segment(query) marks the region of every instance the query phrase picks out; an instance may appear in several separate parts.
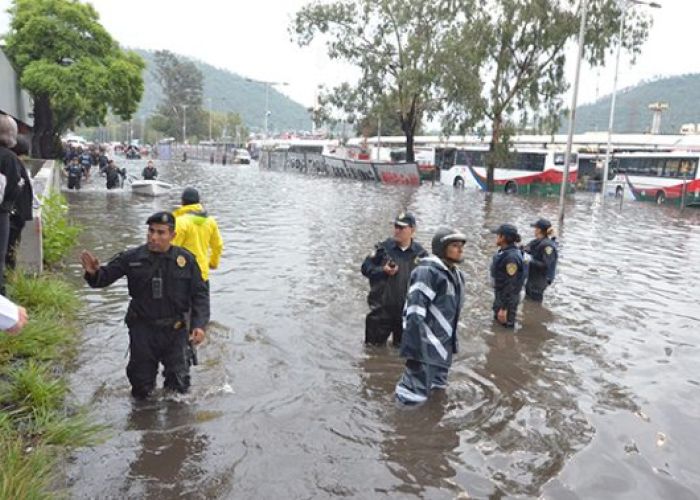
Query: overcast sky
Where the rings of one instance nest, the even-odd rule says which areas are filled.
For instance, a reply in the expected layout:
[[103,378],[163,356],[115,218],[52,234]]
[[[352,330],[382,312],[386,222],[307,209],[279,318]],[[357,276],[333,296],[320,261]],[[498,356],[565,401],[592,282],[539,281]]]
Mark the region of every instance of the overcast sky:
[[[290,41],[288,27],[294,13],[309,0],[201,0],[184,2],[179,0],[92,0],[106,28],[123,46],[148,49],[167,49],[174,52],[195,57],[209,63],[255,79],[289,82],[289,86],[278,89],[307,107],[313,105],[315,88],[320,84],[336,84],[352,74],[351,69],[329,61],[321,44],[308,48],[300,48]],[[696,53],[700,0],[657,0],[664,8],[653,10],[655,22],[648,41],[635,66],[629,65],[629,56],[623,56],[620,74],[620,86],[625,87],[656,76],[700,72],[700,58]],[[587,102],[611,92],[614,63],[612,59],[604,70],[583,70],[579,102]],[[9,0],[0,0],[0,32],[7,31]],[[573,78],[573,64],[568,74]]]

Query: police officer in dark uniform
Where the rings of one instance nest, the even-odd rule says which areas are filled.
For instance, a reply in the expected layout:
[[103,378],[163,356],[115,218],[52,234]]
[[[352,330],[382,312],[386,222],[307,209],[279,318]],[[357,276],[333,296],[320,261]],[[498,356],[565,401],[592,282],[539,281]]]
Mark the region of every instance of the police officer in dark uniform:
[[108,166],[105,173],[106,177],[106,188],[109,190],[121,187],[123,179],[126,177],[126,170],[118,168],[114,162],[114,160],[109,160]]
[[98,261],[88,250],[81,253],[81,263],[85,271],[85,280],[94,289],[108,286],[123,276],[127,277],[128,288],[131,299],[126,316],[130,339],[130,357],[126,372],[132,387],[132,395],[138,399],[147,398],[155,387],[158,364],[164,365],[164,388],[184,394],[190,387],[189,367],[193,352],[190,342],[196,345],[204,340],[204,327],[209,319],[209,301],[206,287],[194,256],[186,250],[171,244],[175,234],[175,218],[170,212],[158,212],[147,219],[148,229],[147,243],[119,254],[106,265],[100,266]]
[[84,150],[81,154],[79,158],[79,162],[83,169],[85,178],[88,179],[90,171],[92,164],[92,155],[88,150]]
[[494,232],[497,236],[496,243],[499,249],[493,258],[490,271],[494,288],[494,301],[493,305],[494,319],[508,328],[513,328],[515,324],[516,313],[525,276],[524,261],[522,252],[516,245],[521,239],[516,227],[510,224],[502,224]]
[[527,282],[525,288],[525,293],[528,298],[538,302],[542,302],[544,290],[551,284],[555,276],[558,253],[557,245],[555,239],[551,222],[547,219],[542,218],[530,225],[534,228],[535,238],[526,245],[523,249],[530,257],[528,265],[528,269]]
[[418,263],[419,259],[428,255],[425,249],[413,239],[416,227],[416,218],[411,213],[400,213],[394,221],[394,237],[377,244],[373,253],[366,257],[361,267],[362,274],[370,279],[370,291],[368,297],[370,311],[366,317],[365,344],[384,345],[391,333],[393,345],[399,346],[401,342],[402,328],[402,314],[411,273]]
[[84,174],[85,174],[83,166],[79,162],[79,158],[74,156],[70,161],[68,165],[65,169],[66,173],[68,177],[68,181],[67,185],[68,189],[73,189],[80,190],[81,186],[81,181]]

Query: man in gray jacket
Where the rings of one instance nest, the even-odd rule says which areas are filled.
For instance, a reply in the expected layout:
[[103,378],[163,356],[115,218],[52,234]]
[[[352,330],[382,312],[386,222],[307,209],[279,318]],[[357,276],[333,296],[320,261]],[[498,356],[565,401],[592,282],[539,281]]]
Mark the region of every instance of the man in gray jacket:
[[453,353],[457,353],[457,326],[464,298],[465,276],[455,265],[462,261],[463,249],[466,239],[465,235],[455,229],[440,229],[432,239],[432,255],[421,260],[418,266],[412,271],[404,312],[404,332],[401,344],[400,356],[407,358],[405,370],[396,387],[395,394],[398,402],[408,405],[422,404],[426,401],[432,389],[446,389],[448,369],[451,365]]

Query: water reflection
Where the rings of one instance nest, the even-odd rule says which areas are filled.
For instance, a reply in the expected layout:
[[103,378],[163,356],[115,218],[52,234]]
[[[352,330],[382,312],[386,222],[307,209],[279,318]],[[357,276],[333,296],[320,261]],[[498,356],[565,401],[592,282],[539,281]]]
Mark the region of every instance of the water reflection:
[[196,431],[195,416],[189,405],[170,401],[161,401],[157,403],[135,403],[127,418],[127,431],[140,431],[140,447],[135,457],[130,463],[126,479],[127,483],[124,493],[130,496],[137,494],[146,498],[181,498],[185,496],[194,496],[197,490],[194,482],[200,479],[205,472],[202,462],[208,443],[207,436]]

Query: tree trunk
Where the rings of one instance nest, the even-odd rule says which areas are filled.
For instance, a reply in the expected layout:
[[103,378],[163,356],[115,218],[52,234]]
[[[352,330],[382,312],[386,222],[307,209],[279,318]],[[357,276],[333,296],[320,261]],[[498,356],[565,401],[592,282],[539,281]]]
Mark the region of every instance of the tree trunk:
[[49,97],[45,95],[37,95],[34,100],[34,123],[32,141],[32,156],[36,158],[49,159],[58,157],[61,149],[57,146],[60,142],[55,129],[54,120]]
[[401,125],[405,135],[406,139],[406,162],[411,163],[415,161],[414,146],[415,128],[415,117],[413,112],[411,115],[405,119],[401,116]]
[[497,156],[497,148],[500,141],[502,130],[502,120],[500,116],[496,116],[492,124],[492,135],[489,147],[489,152],[487,164],[487,192],[493,192],[495,184],[494,181],[494,171],[498,159]]

